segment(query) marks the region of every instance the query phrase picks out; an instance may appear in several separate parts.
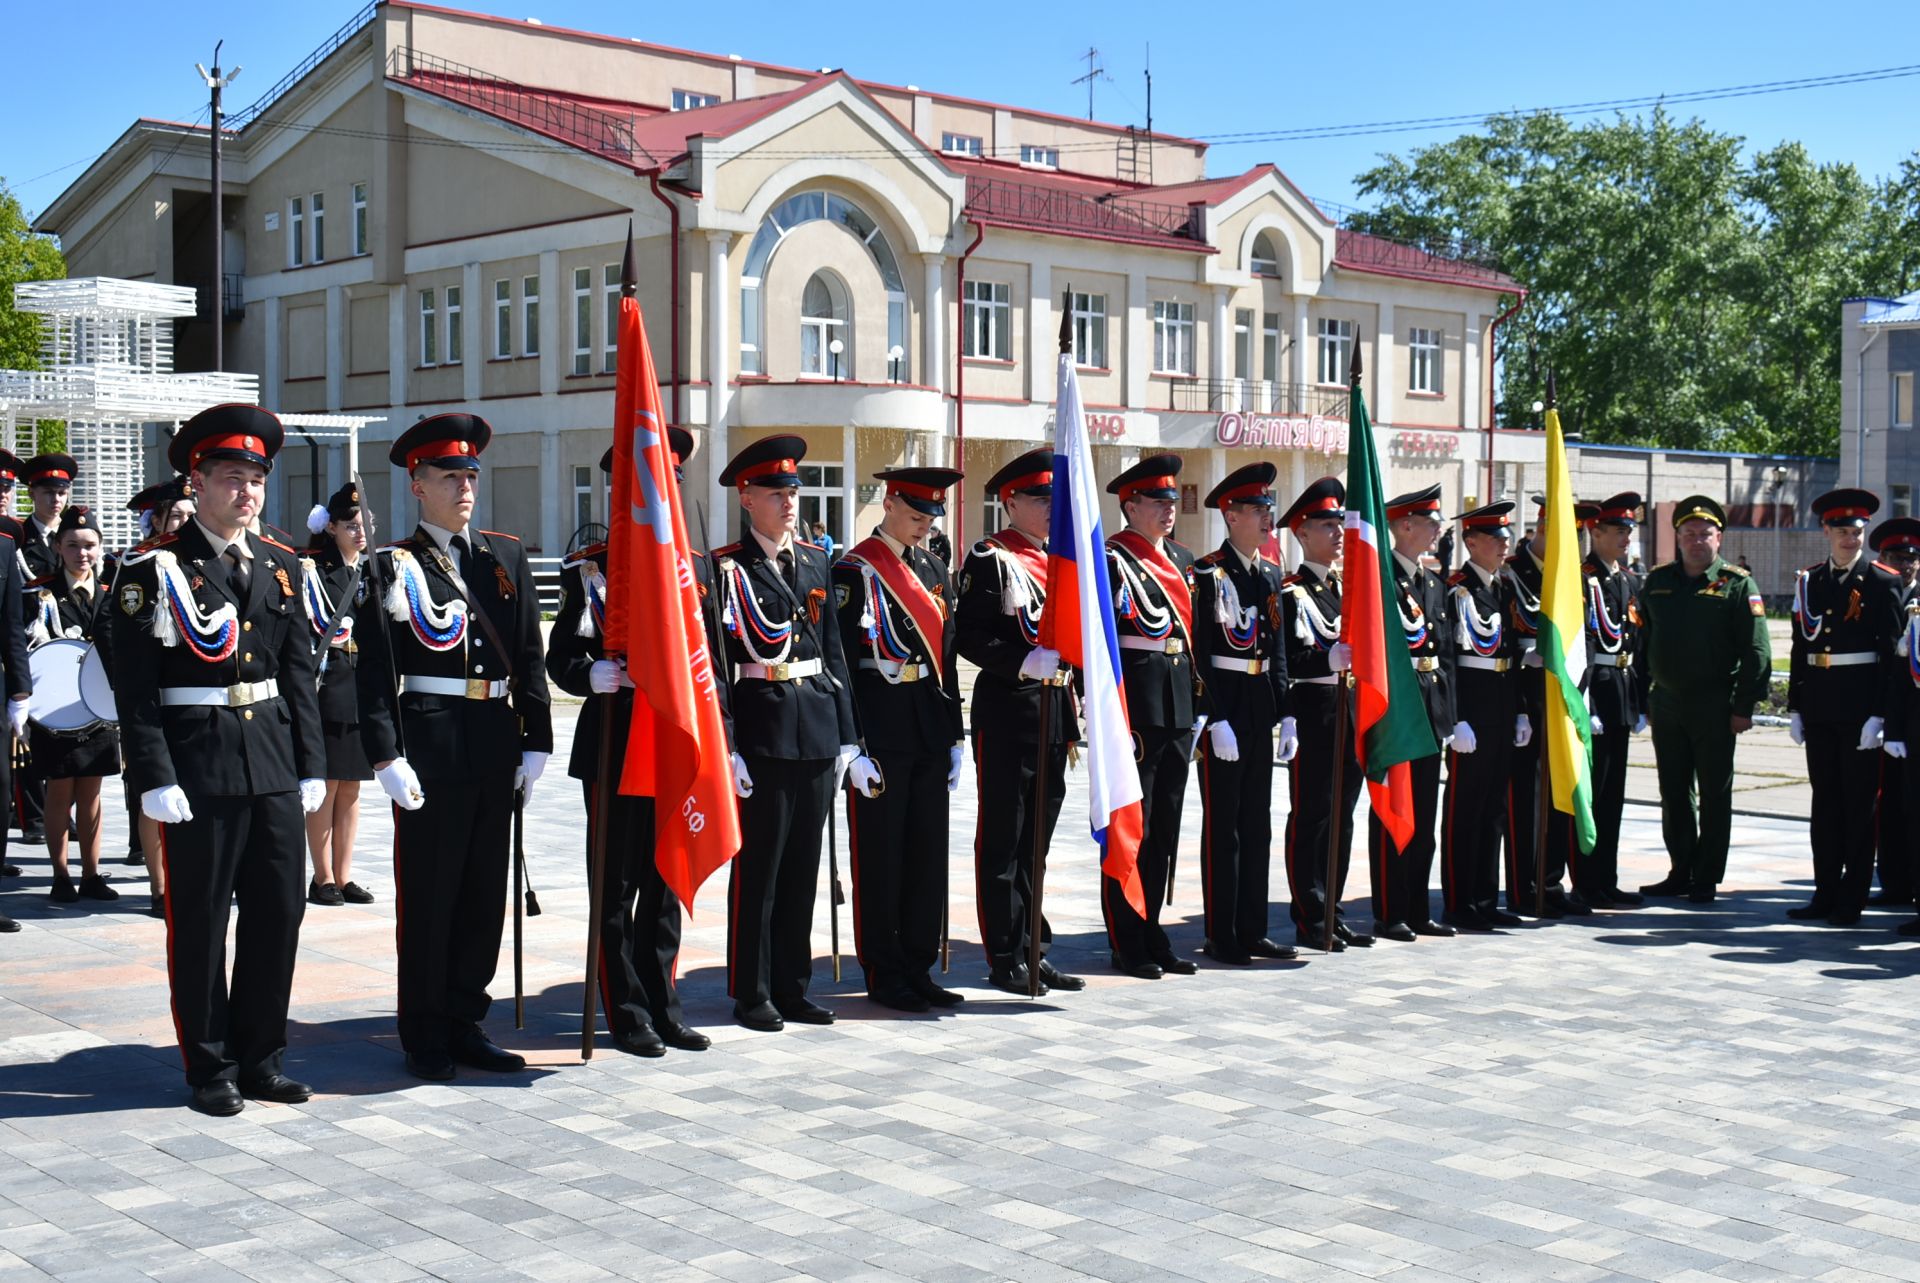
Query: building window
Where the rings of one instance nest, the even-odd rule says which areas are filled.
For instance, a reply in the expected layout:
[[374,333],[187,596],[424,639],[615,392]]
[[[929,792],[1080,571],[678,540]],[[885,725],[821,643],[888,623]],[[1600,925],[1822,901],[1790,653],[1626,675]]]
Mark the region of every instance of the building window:
[[1010,314],[1009,287],[1005,283],[971,280],[966,283],[963,301],[963,356],[1010,361]]
[[1914,423],[1914,392],[1915,376],[1912,371],[1893,374],[1890,399],[1891,427],[1904,429],[1911,428]]
[[765,375],[765,317],[760,290],[771,258],[787,235],[803,224],[827,220],[860,242],[878,271],[888,299],[888,347],[906,348],[908,340],[907,296],[892,249],[882,229],[867,212],[840,195],[818,191],[806,191],[791,195],[765,217],[749,246],[740,277],[740,370],[743,375]]
[[436,291],[432,288],[419,291],[419,320],[420,364],[425,367],[437,364]]
[[[851,378],[853,353],[845,292],[828,272],[819,272],[809,279],[802,296],[800,373],[804,377],[822,377]],[[832,349],[836,341],[842,346],[837,355]]]
[[943,132],[941,150],[951,154],[979,157],[983,151],[983,141],[981,137],[948,132]]
[[703,108],[717,105],[720,101],[719,95],[674,88],[671,94],[671,110],[677,112]]
[[813,525],[818,522],[844,548],[848,539],[845,502],[844,471],[841,464],[802,462],[798,469],[801,478],[797,500],[798,537],[808,541],[814,540]]
[[1281,327],[1279,314],[1274,312],[1264,312],[1262,318],[1262,335],[1261,339],[1263,368],[1266,381],[1279,382],[1281,347],[1280,343]]
[[458,286],[448,286],[445,290],[445,342],[446,364],[453,365],[461,364],[463,359],[462,304],[462,289]]
[[288,260],[291,266],[298,267],[305,263],[305,251],[304,202],[302,198],[295,197],[289,200],[288,229],[288,243],[289,247]]
[[1059,168],[1059,153],[1057,147],[1046,147],[1023,144],[1020,149],[1020,160],[1022,164],[1038,167],[1051,168]]
[[574,269],[573,278],[573,350],[572,373],[577,376],[589,375],[592,369],[592,285],[590,268],[582,267]]
[[574,517],[574,530],[578,531],[594,523],[595,499],[596,492],[595,475],[599,469],[587,466],[574,466],[573,471]]
[[607,264],[603,271],[603,301],[604,325],[602,359],[602,373],[613,373],[617,372],[617,352],[620,302],[621,298],[620,268],[619,264]]
[[1317,322],[1318,348],[1317,378],[1320,384],[1345,386],[1351,361],[1354,327],[1351,321],[1322,318]]
[[1234,377],[1245,381],[1254,378],[1255,373],[1252,367],[1252,336],[1254,313],[1253,309],[1236,309],[1234,315]]
[[1442,331],[1413,327],[1409,332],[1408,390],[1412,392],[1436,394],[1442,392]]
[[351,189],[352,239],[352,252],[355,257],[368,254],[368,227],[367,223],[368,187],[366,183],[354,183]]
[[1074,353],[1076,364],[1082,367],[1107,369],[1107,301],[1104,295],[1074,292],[1071,297]]
[[324,219],[324,194],[316,191],[311,197],[312,262],[317,263],[325,261]]
[[1249,266],[1250,270],[1257,275],[1270,276],[1280,276],[1280,261],[1272,234],[1268,232],[1261,232],[1256,236],[1252,248]]
[[540,322],[539,277],[535,275],[522,278],[522,351],[525,356],[536,357],[540,354]]
[[1162,373],[1189,374],[1194,373],[1194,311],[1193,304],[1169,301],[1156,301],[1153,306],[1154,328],[1154,371]]
[[502,278],[494,282],[494,340],[493,353],[495,359],[504,360],[509,359],[513,356],[512,333],[512,286],[510,280]]
[[1890,486],[1890,517],[1912,517],[1912,486],[1908,483],[1895,483]]

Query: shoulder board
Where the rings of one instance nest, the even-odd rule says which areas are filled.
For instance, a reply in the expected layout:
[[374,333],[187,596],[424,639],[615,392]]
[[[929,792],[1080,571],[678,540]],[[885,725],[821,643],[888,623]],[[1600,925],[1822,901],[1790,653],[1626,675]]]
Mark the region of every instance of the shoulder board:
[[1195,562],[1196,567],[1211,567],[1224,563],[1223,553],[1217,549],[1199,558]]
[[520,537],[509,533],[482,529],[479,533],[494,538],[503,538],[517,543],[521,542]]
[[717,557],[729,556],[739,551],[743,544],[735,542],[713,549],[711,555]]
[[[1819,568],[1822,562],[1817,562],[1804,567],[1796,573],[1803,576],[1809,574],[1815,569]],[[1728,569],[1738,569],[1736,567],[1729,565]]]
[[25,533],[22,523],[16,518],[10,515],[0,514],[0,533],[18,539]]
[[973,554],[985,556],[994,554],[1001,546],[989,537],[984,537],[975,544],[971,550]]
[[1466,585],[1468,581],[1467,571],[1463,567],[1456,570],[1448,577],[1447,582],[1449,586],[1457,587]]
[[295,550],[288,545],[265,535],[255,536],[263,543],[291,554],[295,554]]
[[1283,587],[1301,587],[1304,582],[1304,577],[1301,572],[1295,571],[1285,575],[1282,580]]
[[54,581],[54,577],[51,573],[29,580],[23,587],[31,589],[41,588],[49,585]]
[[796,539],[794,542],[796,546],[808,548],[818,552],[824,552],[824,547],[819,544],[804,540]]
[[1876,568],[1889,574],[1898,575],[1901,573],[1893,567],[1877,560],[1870,563]]
[[603,541],[577,552],[569,560],[575,564],[579,562],[605,555],[608,549],[607,543]]

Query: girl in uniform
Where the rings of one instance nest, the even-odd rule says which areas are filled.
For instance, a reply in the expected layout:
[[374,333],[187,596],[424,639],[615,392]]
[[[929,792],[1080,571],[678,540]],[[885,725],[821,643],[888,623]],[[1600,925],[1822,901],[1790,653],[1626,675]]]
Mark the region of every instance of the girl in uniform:
[[[326,802],[305,820],[314,873],[307,896],[312,904],[370,903],[374,896],[350,878],[361,782],[374,778],[361,743],[354,671],[357,666],[356,617],[368,609],[363,557],[367,542],[356,484],[350,482],[310,513],[308,523],[312,536],[303,564],[304,586],[316,649],[323,657],[319,703],[326,749]],[[324,637],[330,621],[335,621],[330,638]]]

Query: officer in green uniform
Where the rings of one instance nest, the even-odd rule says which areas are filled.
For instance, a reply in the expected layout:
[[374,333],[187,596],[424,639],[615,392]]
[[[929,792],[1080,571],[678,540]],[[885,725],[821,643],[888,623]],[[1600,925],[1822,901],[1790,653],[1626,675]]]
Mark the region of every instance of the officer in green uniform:
[[1681,500],[1673,511],[1679,556],[1647,574],[1638,599],[1643,645],[1651,679],[1650,714],[1662,805],[1663,833],[1672,869],[1662,882],[1640,888],[1645,895],[1687,896],[1692,903],[1711,903],[1725,871],[1730,832],[1735,737],[1751,727],[1753,706],[1767,694],[1771,657],[1763,601],[1749,573],[1719,556],[1725,513],[1711,498],[1695,495]]

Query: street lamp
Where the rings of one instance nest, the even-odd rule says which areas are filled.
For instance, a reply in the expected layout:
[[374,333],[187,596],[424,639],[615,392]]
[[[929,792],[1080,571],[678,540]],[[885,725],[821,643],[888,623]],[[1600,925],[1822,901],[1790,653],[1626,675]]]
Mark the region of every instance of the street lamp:
[[904,355],[904,348],[897,344],[890,347],[888,354],[890,366],[890,381],[896,383],[900,382],[899,369],[900,363]]
[[1790,472],[1783,465],[1772,469],[1770,478],[1773,492],[1774,526],[1775,537],[1774,544],[1775,563],[1773,581],[1777,589],[1781,584],[1784,570],[1783,561],[1782,518],[1783,512],[1782,495]]
[[831,361],[832,381],[839,382],[839,367],[840,357],[844,349],[843,341],[837,338],[830,341],[829,348]]
[[222,40],[216,43],[212,72],[197,62],[194,68],[211,93],[211,138],[210,179],[212,222],[213,369],[218,372],[224,368],[224,306],[222,124],[221,90],[238,78],[243,68],[236,66],[223,76],[219,63]]

